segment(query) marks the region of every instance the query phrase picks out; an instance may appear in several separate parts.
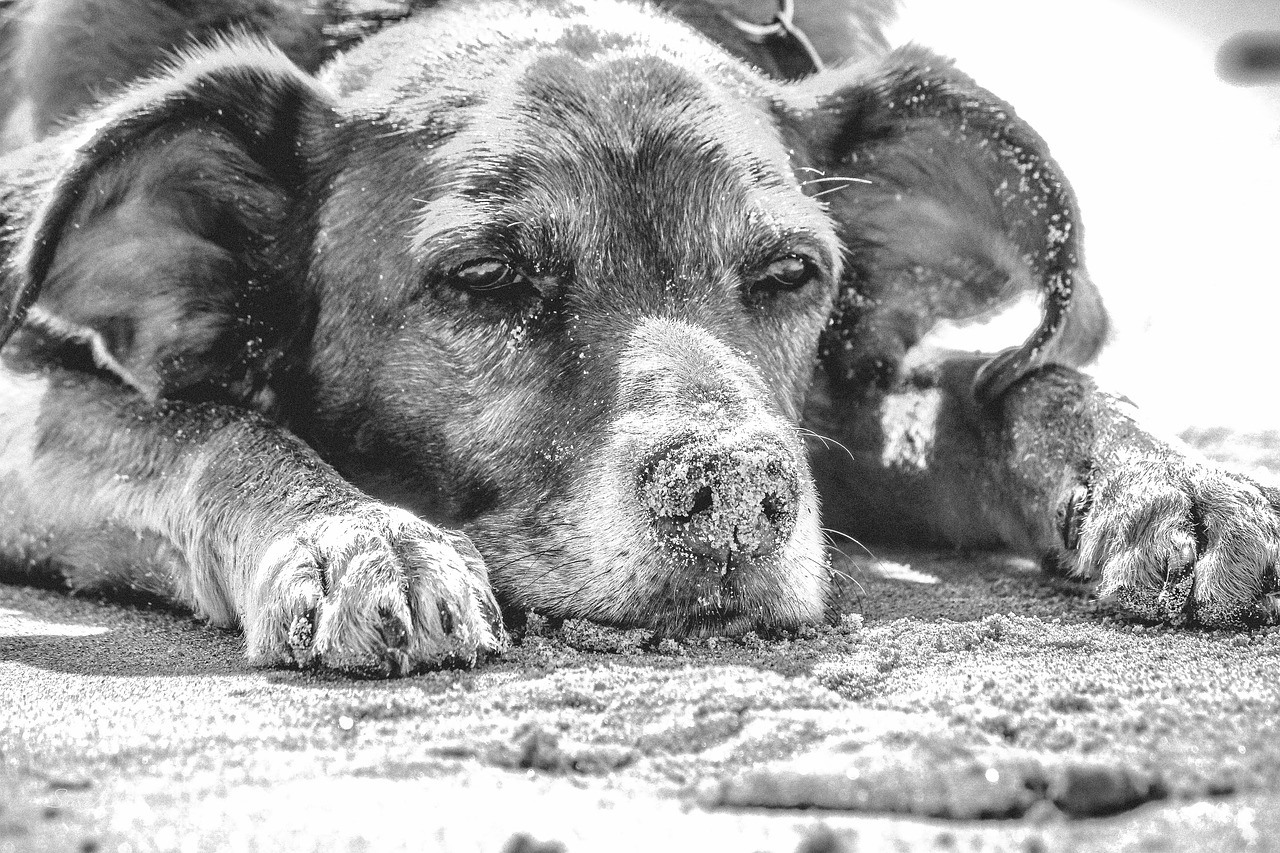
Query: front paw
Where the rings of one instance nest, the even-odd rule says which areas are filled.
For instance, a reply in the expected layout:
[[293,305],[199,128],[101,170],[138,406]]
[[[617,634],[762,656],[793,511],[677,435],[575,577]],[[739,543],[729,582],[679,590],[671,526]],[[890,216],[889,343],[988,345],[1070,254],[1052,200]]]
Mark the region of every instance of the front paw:
[[1070,489],[1060,503],[1058,521],[1065,548],[1063,562],[1075,575],[1099,580],[1099,592],[1144,618],[1177,622],[1186,621],[1212,627],[1234,627],[1259,618],[1275,618],[1276,567],[1280,559],[1280,492],[1264,490],[1247,479],[1170,453],[1164,457],[1149,456],[1124,459],[1107,470],[1096,471],[1092,483]]
[[330,669],[381,675],[402,675],[423,669],[451,665],[469,666],[504,647],[507,640],[482,560],[466,536],[440,530],[401,510],[371,502],[347,511],[316,517],[266,548],[244,617],[249,659],[257,665],[317,664]]

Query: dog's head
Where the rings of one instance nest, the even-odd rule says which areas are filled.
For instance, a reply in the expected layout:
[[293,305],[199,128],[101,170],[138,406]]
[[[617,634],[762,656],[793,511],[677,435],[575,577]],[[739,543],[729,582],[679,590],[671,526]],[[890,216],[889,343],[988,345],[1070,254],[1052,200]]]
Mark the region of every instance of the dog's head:
[[[1017,251],[1040,208],[988,205],[974,219],[971,202],[1039,156],[982,152],[977,119],[995,120],[990,96],[967,109],[953,102],[980,90],[922,52],[791,87],[767,80],[678,23],[622,3],[600,12],[532,10],[517,19],[496,4],[453,8],[391,29],[351,52],[315,81],[263,46],[239,45],[201,54],[111,106],[32,215],[20,260],[25,278],[13,313],[92,346],[102,366],[148,395],[232,401],[268,412],[292,427],[358,485],[472,534],[501,597],[518,606],[677,633],[789,626],[822,618],[829,584],[817,500],[797,424],[823,340],[838,379],[863,306],[892,300],[905,269],[957,259],[997,270],[983,292],[942,292],[918,312],[932,317],[977,312],[1014,289],[1000,265],[1043,273]],[[950,168],[955,191],[934,192],[928,182]],[[876,244],[849,264],[841,246]],[[830,205],[822,194],[836,188],[856,200]]]

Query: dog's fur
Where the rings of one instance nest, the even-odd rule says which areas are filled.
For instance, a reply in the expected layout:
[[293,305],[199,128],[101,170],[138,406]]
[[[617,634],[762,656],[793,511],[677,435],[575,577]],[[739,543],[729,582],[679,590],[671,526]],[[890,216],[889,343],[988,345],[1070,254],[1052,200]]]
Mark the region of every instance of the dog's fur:
[[[1094,356],[1106,334],[1105,313],[1082,267],[1078,216],[1068,187],[1039,137],[1006,105],[935,55],[917,47],[888,51],[874,25],[880,4],[818,4],[822,51],[851,61],[798,81],[784,81],[776,57],[727,21],[722,3],[528,2],[432,3],[354,44],[334,44],[320,6],[253,0],[200,5],[154,0],[24,0],[6,23],[8,139],[41,139],[7,156],[0,180],[6,319],[0,389],[0,551],[18,572],[55,574],[76,589],[129,586],[173,598],[218,624],[242,624],[252,661],[395,672],[478,659],[505,642],[500,606],[679,634],[788,628],[825,618],[830,590],[818,494],[829,526],[872,537],[1028,550],[1147,617],[1228,627],[1267,613],[1280,551],[1280,493],[1210,466],[1142,430],[1123,401],[1099,392],[1074,368]],[[1028,294],[1040,296],[1043,320],[1026,342],[994,357],[932,348],[934,326],[981,316]],[[129,49],[56,56],[40,45],[86,19],[111,21],[109,40]],[[108,98],[70,120],[95,78]],[[210,37],[157,69],[156,55]]]

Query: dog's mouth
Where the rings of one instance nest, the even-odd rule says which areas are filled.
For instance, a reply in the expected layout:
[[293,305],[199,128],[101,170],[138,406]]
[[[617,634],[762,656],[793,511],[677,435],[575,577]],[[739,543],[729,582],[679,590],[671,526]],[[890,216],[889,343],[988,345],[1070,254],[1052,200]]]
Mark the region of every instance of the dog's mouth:
[[687,561],[673,571],[673,577],[680,578],[655,601],[658,606],[649,612],[646,625],[660,638],[673,637],[741,636],[750,632],[769,633],[796,628],[803,620],[782,618],[758,595],[756,574],[766,570],[757,559],[731,556],[726,563],[715,560],[696,560],[691,564]]

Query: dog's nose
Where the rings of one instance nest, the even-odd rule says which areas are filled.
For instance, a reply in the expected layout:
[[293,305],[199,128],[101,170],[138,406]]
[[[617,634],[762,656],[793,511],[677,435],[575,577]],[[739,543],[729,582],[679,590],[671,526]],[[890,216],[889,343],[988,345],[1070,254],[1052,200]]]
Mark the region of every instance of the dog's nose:
[[661,453],[642,467],[639,480],[639,496],[660,536],[672,545],[727,567],[734,557],[761,558],[777,552],[789,539],[795,524],[799,489],[799,474],[796,463],[783,450],[764,447],[707,447],[692,441]]

